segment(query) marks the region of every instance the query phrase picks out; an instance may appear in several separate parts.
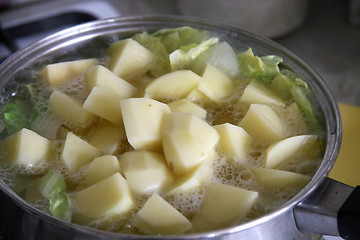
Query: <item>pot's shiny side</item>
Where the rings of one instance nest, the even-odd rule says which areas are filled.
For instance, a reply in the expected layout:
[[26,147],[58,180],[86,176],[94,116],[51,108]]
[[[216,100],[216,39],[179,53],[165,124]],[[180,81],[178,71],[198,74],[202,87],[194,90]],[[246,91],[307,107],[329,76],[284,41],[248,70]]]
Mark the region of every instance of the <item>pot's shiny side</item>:
[[[45,240],[49,239],[56,240],[62,240],[66,239],[77,240],[112,240],[116,239],[120,240],[133,239],[159,239],[156,237],[148,237],[123,235],[108,233],[102,233],[96,230],[73,225],[63,222],[57,221],[47,216],[37,214],[26,209],[26,206],[17,204],[10,198],[0,191],[0,204],[2,211],[0,218],[0,239],[23,240]],[[297,240],[312,240],[319,239],[321,236],[301,232],[296,229],[292,208],[274,217],[269,215],[268,219],[245,230],[241,231],[234,230],[206,234],[175,237],[164,237],[164,239],[194,239],[199,240],[212,238],[222,240],[232,240],[245,239],[258,240],[290,239]]]
[[[258,53],[279,55],[284,58],[285,66],[300,74],[309,84],[315,93],[315,97],[324,112],[327,135],[327,144],[324,159],[319,169],[311,181],[301,192],[279,209],[265,216],[250,222],[235,227],[203,234],[187,235],[171,237],[124,235],[100,231],[64,222],[47,215],[32,207],[14,194],[4,183],[0,180],[0,233],[7,237],[3,239],[34,239],[38,240],[47,239],[55,240],[60,239],[85,239],[89,240],[96,239],[203,239],[213,238],[217,239],[286,240],[305,240],[316,239],[318,236],[300,232],[296,226],[293,212],[295,207],[304,200],[325,180],[335,160],[340,147],[341,127],[337,106],[327,86],[315,72],[299,59],[277,44],[269,40],[242,30],[224,25],[215,24],[204,20],[169,16],[154,17],[122,18],[117,19],[101,20],[63,31],[38,42],[16,53],[0,66],[0,88],[13,79],[14,75],[18,70],[26,68],[34,62],[46,62],[57,57],[64,59],[70,55],[80,46],[86,47],[89,40],[95,38],[99,41],[105,43],[109,40],[129,36],[136,32],[157,30],[161,28],[178,27],[186,25],[211,31],[228,41],[236,48],[243,50],[250,46]],[[86,55],[78,57],[89,56],[89,51],[82,51]]]

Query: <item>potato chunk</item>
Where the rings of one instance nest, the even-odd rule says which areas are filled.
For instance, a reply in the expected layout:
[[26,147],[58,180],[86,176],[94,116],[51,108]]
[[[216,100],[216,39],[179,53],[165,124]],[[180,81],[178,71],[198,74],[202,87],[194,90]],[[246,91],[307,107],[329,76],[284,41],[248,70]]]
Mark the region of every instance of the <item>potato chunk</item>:
[[311,147],[315,142],[318,136],[314,135],[298,135],[300,136],[295,136],[284,139],[274,143],[267,147],[265,154],[265,163],[266,168],[274,168],[282,164],[294,155],[300,151],[305,151]]
[[137,194],[147,194],[155,191],[159,191],[169,186],[174,180],[174,176],[166,164],[166,161],[163,154],[148,151],[140,150],[138,151],[133,151],[124,153],[120,157],[120,162],[123,172],[132,191]]
[[248,84],[244,91],[239,100],[239,102],[243,103],[254,104],[252,103],[263,104],[269,104],[279,106],[285,106],[285,105],[284,101],[267,87],[255,80],[254,80]]
[[217,228],[227,227],[233,225],[240,219],[245,216],[257,199],[258,197],[258,193],[254,191],[228,185],[217,183],[211,183],[206,191],[200,207],[200,211],[194,218],[192,222],[195,230],[198,231],[202,231],[213,230]]
[[172,206],[158,195],[154,193],[146,202],[139,212],[137,214],[134,219],[133,224],[143,232],[147,234],[158,235],[172,235],[181,234],[191,229],[191,224],[188,219],[184,216]]
[[91,91],[84,103],[83,108],[92,113],[96,115],[113,123],[118,125],[122,124],[122,117],[120,107],[120,103],[121,97],[109,87],[103,86],[95,86]]
[[126,134],[129,142],[134,149],[139,150],[137,149],[157,150],[161,149],[162,144],[161,139],[161,134],[160,129],[162,125],[163,119],[165,115],[171,112],[170,108],[165,104],[152,99],[146,98],[131,98],[120,101],[120,103]]
[[62,159],[67,169],[72,173],[74,173],[87,163],[91,162],[94,158],[98,157],[103,153],[99,149],[91,145],[82,139],[71,132],[67,134],[62,154]]
[[219,147],[224,153],[229,154],[235,157],[237,162],[245,163],[245,159],[247,155],[251,145],[252,139],[250,135],[242,128],[238,126],[228,123],[216,125],[214,127],[218,132],[220,136]]
[[179,70],[166,74],[165,74],[154,80],[147,86],[145,90],[148,95],[153,98],[160,99],[181,99],[186,97],[191,91],[197,87],[201,80],[200,76],[189,70]]
[[110,88],[117,93],[120,97],[122,99],[133,97],[138,93],[138,89],[129,83],[112,72],[108,69],[101,65],[95,65],[89,70],[85,76],[85,80],[90,90],[96,86],[105,86]]
[[169,103],[168,104],[172,112],[181,112],[194,114],[203,119],[207,118],[206,117],[207,111],[203,108],[196,104],[186,99],[182,99]]
[[134,40],[130,38],[127,39],[121,40],[112,44],[108,50],[108,53],[110,57],[109,69],[117,75],[123,78],[126,78],[134,74],[138,74],[146,72],[151,66],[157,57],[150,51]]
[[49,104],[54,113],[61,117],[70,122],[78,125],[85,126],[92,122],[96,119],[95,115],[94,115],[82,107],[81,103],[78,100],[59,91],[55,90],[50,96],[49,100]]
[[112,155],[106,155],[104,156],[97,157],[92,161],[91,161],[89,165],[84,172],[83,176],[81,180],[81,185],[84,186],[89,186],[94,184],[120,171],[120,167],[119,162],[116,156]]
[[254,175],[256,181],[265,185],[272,186],[288,186],[302,188],[309,182],[310,182],[311,178],[310,176],[300,174],[292,172],[274,169],[262,168],[253,167],[252,166],[251,171]]
[[174,182],[172,186],[167,190],[167,194],[170,195],[185,194],[190,191],[194,190],[196,188],[200,187],[210,179],[213,173],[212,163],[216,155],[215,150],[214,153],[209,155],[208,159],[207,159],[202,163],[189,172],[177,177]]
[[278,115],[270,106],[262,104],[251,104],[249,109],[240,123],[239,126],[244,128],[249,134],[256,138],[267,141],[275,141],[280,139],[285,138],[286,134],[285,128],[283,123]]
[[81,59],[83,60],[78,60],[62,62],[59,63],[49,64],[43,69],[43,73],[45,78],[48,82],[50,86],[57,86],[69,80],[70,79],[86,72],[91,66],[96,64],[96,59]]
[[42,161],[46,161],[49,157],[50,153],[50,148],[51,144],[49,140],[30,130],[25,128],[6,138],[4,143],[6,152],[6,160],[14,164],[26,166],[32,166]]
[[124,215],[128,213],[134,206],[134,200],[126,181],[119,173],[115,173],[97,183],[74,194],[74,199],[78,212],[85,217],[93,219],[101,218],[107,216],[120,215]]
[[219,139],[219,135],[215,129],[203,120],[195,115],[186,113],[176,112],[170,114],[165,118],[162,130],[163,139],[163,150],[168,164],[176,175],[181,175],[192,170],[206,159],[212,152]]
[[217,101],[227,97],[231,95],[233,90],[233,85],[231,79],[223,72],[219,69],[211,65],[207,65],[203,74],[201,82],[199,84],[197,89],[212,100]]
[[120,143],[125,137],[125,131],[123,127],[121,126],[115,125],[108,122],[104,122],[97,125],[91,128],[86,136],[87,141],[92,145],[96,147],[106,154],[113,154],[119,147]]
[[206,95],[201,92],[196,88],[197,89],[193,89],[186,97],[186,99],[192,102],[202,102],[211,101]]

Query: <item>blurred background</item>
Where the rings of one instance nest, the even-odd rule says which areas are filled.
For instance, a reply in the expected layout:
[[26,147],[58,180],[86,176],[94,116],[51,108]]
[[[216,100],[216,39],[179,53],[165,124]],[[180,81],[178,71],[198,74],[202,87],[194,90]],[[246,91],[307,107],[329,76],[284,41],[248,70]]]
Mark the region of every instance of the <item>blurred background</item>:
[[360,168],[360,123],[360,93],[360,0],[46,0],[0,0],[0,61],[5,60],[10,54],[47,35],[65,28],[93,20],[121,16],[145,14],[175,14],[202,17],[234,25],[270,38],[282,45],[300,57],[318,72],[329,86],[338,101],[343,119],[344,136],[339,158],[330,176],[341,181],[353,186],[360,184],[360,176],[358,172]]

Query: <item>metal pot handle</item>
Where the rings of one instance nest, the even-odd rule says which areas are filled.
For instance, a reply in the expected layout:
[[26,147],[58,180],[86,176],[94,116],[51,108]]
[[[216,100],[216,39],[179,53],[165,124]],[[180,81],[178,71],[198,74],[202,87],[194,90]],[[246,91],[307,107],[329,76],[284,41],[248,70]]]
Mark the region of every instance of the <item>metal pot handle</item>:
[[345,239],[360,239],[360,186],[354,188],[334,180],[330,178],[326,178],[323,184],[312,193],[302,202],[294,208],[294,215],[297,227],[300,231],[326,235],[339,236]]

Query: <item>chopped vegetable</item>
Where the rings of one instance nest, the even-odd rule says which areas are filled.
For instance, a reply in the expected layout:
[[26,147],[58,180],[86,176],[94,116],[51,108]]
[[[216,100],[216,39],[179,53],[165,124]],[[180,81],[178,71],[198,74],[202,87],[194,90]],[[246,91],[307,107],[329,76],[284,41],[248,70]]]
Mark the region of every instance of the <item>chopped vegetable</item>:
[[18,99],[14,99],[3,106],[0,110],[1,114],[3,118],[7,134],[13,134],[17,132],[23,128],[28,128],[35,117],[37,112],[30,110],[29,105],[30,105],[27,101]]
[[183,46],[182,48],[176,50],[169,55],[171,68],[172,71],[189,68],[196,58],[198,57],[210,47],[218,43],[218,38],[213,37],[205,41],[198,44],[192,44],[187,46]]
[[261,57],[255,56],[251,48],[248,49],[248,50],[238,55],[238,58],[240,66],[241,76],[248,77],[257,79],[261,79],[268,82],[272,80],[274,76],[275,76],[279,73],[279,69],[278,64],[283,61],[282,57],[271,55]]
[[45,197],[49,202],[49,210],[52,215],[63,220],[67,221],[71,221],[71,208],[69,196],[66,192],[66,183],[64,178],[62,174],[58,170],[54,169],[50,169],[40,180],[38,186],[39,191],[43,197]]
[[[48,203],[48,213],[63,220],[115,232],[160,235],[196,233],[224,228],[261,216],[290,198],[306,185],[316,170],[306,165],[318,166],[323,154],[323,127],[317,123],[321,121],[312,102],[310,86],[298,76],[283,67],[281,57],[272,55],[258,56],[251,48],[241,53],[228,42],[203,30],[187,27],[160,30],[152,33],[143,32],[108,44],[108,48],[100,58],[51,63],[36,70],[32,82],[24,81],[8,86],[5,104],[0,109],[1,119],[4,123],[4,152],[0,152],[0,173],[5,169],[14,170],[9,179],[24,199],[32,203]],[[19,181],[24,175],[28,184]]]
[[274,79],[272,83],[273,89],[279,94],[286,96],[291,96],[294,100],[304,115],[305,119],[310,127],[317,130],[319,124],[319,120],[320,116],[315,114],[314,107],[311,101],[311,91],[307,83],[299,77],[292,72],[288,70],[282,70]]

